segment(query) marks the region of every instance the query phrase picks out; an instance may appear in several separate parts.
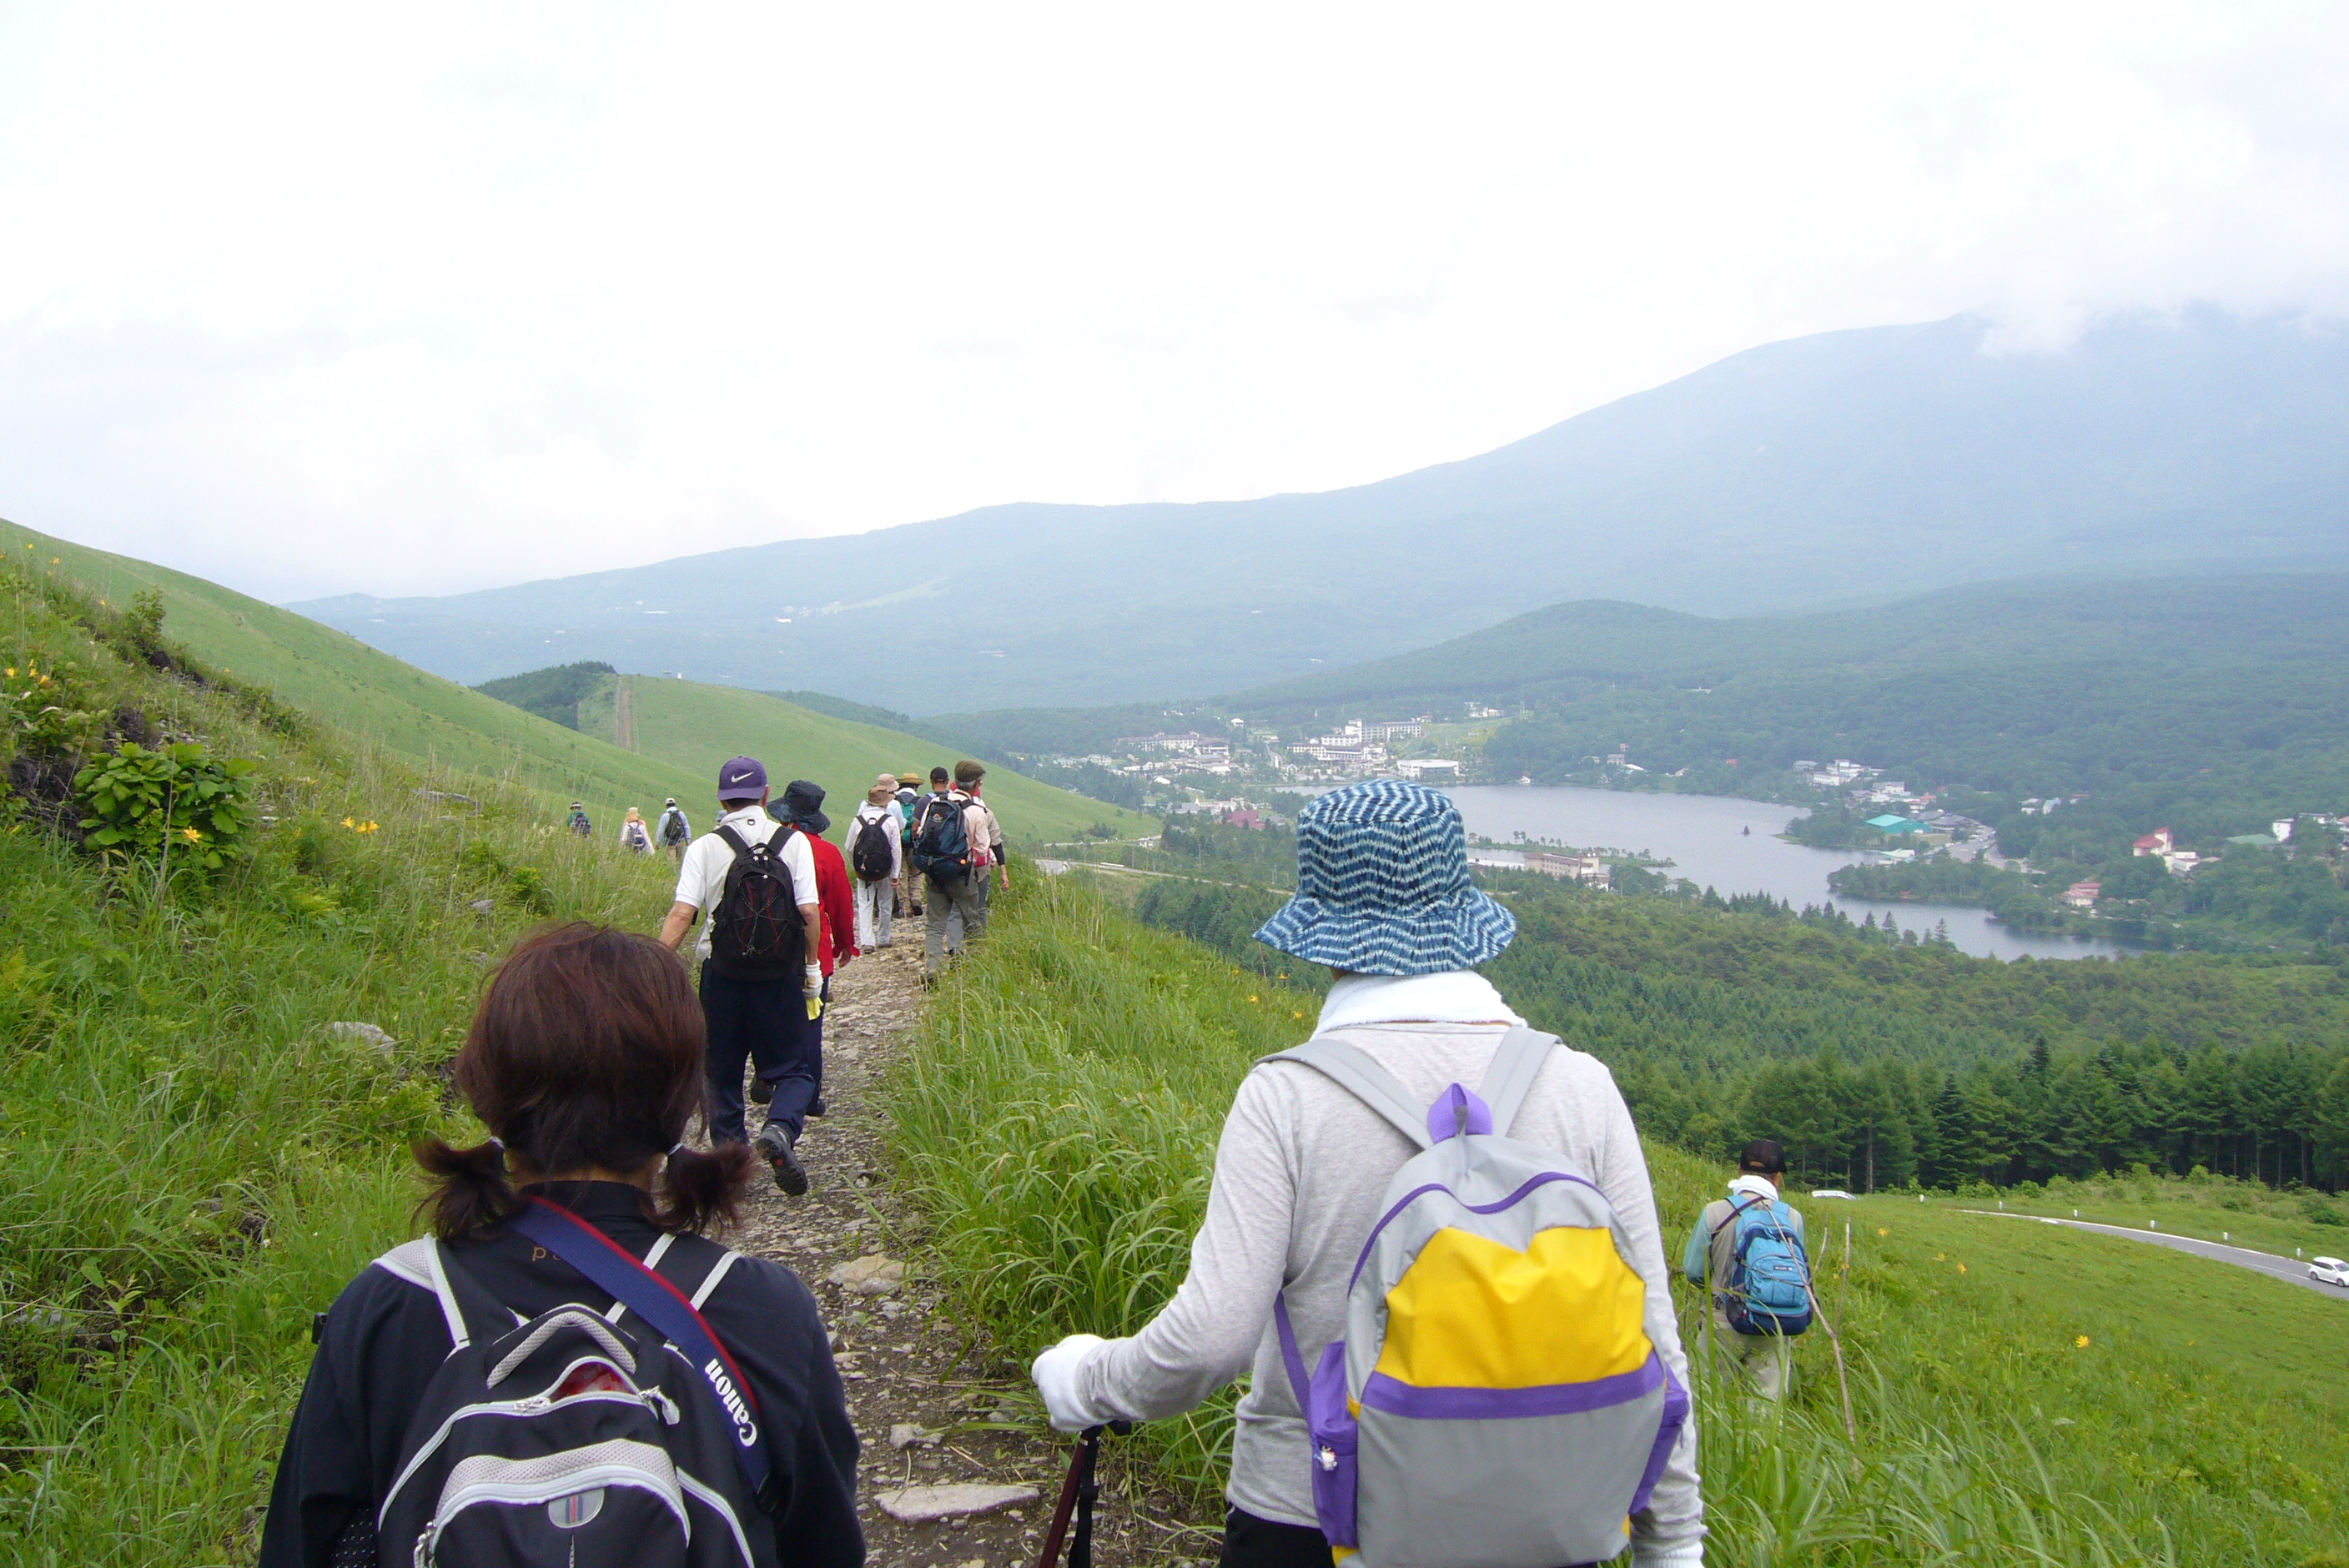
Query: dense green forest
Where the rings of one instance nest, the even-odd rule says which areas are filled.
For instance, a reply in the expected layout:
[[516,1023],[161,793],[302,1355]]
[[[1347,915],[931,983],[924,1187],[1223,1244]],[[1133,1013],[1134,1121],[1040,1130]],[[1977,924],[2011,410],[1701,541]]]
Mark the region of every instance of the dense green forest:
[[[1491,881],[1520,922],[1516,940],[1485,972],[1526,1017],[1610,1064],[1645,1130],[1714,1159],[1755,1135],[1781,1138],[1802,1176],[1868,1189],[2016,1184],[2146,1168],[2185,1175],[2195,1170],[2336,1190],[2349,1183],[2349,987],[2336,964],[2281,958],[2154,954],[2120,960],[1998,961],[1969,957],[1920,930],[1900,931],[1817,908],[1798,913],[1766,898],[1626,898],[1507,872]],[[1135,913],[1148,923],[1184,933],[1277,982],[1316,992],[1326,980],[1253,942],[1251,933],[1281,899],[1270,889],[1167,879],[1141,890]]]
[[595,693],[602,681],[616,673],[611,665],[598,661],[585,661],[546,668],[483,683],[474,689],[574,730],[581,727],[578,710],[581,701]]

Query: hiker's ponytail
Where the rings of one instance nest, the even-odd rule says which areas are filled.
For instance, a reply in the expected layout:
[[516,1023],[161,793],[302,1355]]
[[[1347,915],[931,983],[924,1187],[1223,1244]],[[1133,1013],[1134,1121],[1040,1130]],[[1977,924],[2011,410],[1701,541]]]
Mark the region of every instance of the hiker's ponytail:
[[734,1220],[740,1196],[756,1171],[756,1160],[747,1143],[728,1140],[705,1152],[679,1144],[667,1156],[661,1188],[661,1200],[654,1212],[654,1222],[665,1231],[700,1233],[715,1222]]
[[459,1150],[439,1137],[429,1137],[414,1145],[415,1159],[435,1183],[421,1206],[429,1212],[430,1230],[443,1240],[457,1240],[495,1226],[523,1208],[525,1202],[508,1180],[504,1145],[494,1137],[469,1149]]

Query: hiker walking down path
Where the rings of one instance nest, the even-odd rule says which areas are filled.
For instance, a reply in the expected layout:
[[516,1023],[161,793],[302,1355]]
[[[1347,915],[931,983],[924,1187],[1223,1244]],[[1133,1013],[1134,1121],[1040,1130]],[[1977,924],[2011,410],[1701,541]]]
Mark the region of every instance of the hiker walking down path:
[[[427,1201],[431,1235],[391,1250],[351,1281],[325,1316],[317,1350],[278,1466],[259,1548],[260,1568],[324,1568],[349,1562],[750,1562],[761,1568],[861,1568],[866,1551],[856,1511],[858,1439],[824,1325],[807,1284],[782,1264],[730,1252],[699,1233],[735,1215],[756,1168],[740,1143],[696,1152],[682,1142],[702,1099],[702,1015],[679,965],[647,938],[578,923],[527,937],[492,978],[455,1066],[456,1085],[493,1136],[468,1150],[430,1138],[417,1151],[435,1187]],[[667,1353],[663,1343],[696,1345],[699,1359]]]
[[973,832],[973,895],[984,916],[989,897],[988,868],[998,868],[1004,892],[1009,892],[1009,882],[1001,825],[981,798],[985,768],[975,761],[957,762],[956,772],[958,786],[967,793],[977,813]]
[[632,806],[627,808],[619,832],[619,841],[624,848],[635,853],[649,857],[653,849],[651,836],[638,809]]
[[815,1086],[811,1073],[802,1070],[801,1040],[811,1007],[820,1008],[823,981],[821,910],[816,862],[806,834],[767,815],[767,770],[755,758],[737,757],[719,769],[718,827],[688,846],[659,941],[674,952],[704,913],[710,915],[698,938],[699,990],[706,1023],[709,1135],[713,1142],[745,1139],[744,1077],[746,1062],[780,1076],[756,1145],[786,1194],[805,1193],[808,1177],[794,1150]]
[[582,802],[574,800],[571,802],[565,826],[572,833],[583,839],[592,838],[593,830],[592,822]]
[[1741,1380],[1761,1399],[1777,1401],[1785,1395],[1791,1356],[1789,1340],[1807,1328],[1812,1306],[1803,1214],[1780,1199],[1785,1164],[1782,1144],[1764,1138],[1746,1144],[1727,1196],[1706,1204],[1693,1226],[1682,1260],[1686,1277],[1711,1292],[1713,1352],[1723,1375]]
[[1515,918],[1472,884],[1460,815],[1449,798],[1415,784],[1380,780],[1333,790],[1299,812],[1297,894],[1255,934],[1270,947],[1338,973],[1310,1041],[1257,1065],[1239,1088],[1220,1137],[1204,1223],[1174,1297],[1133,1338],[1072,1336],[1036,1358],[1032,1377],[1059,1429],[1187,1412],[1245,1373],[1226,1495],[1226,1568],[1327,1564],[1333,1546],[1359,1546],[1368,1562],[1475,1560],[1565,1563],[1606,1560],[1620,1552],[1628,1516],[1631,1563],[1646,1568],[1701,1564],[1704,1532],[1686,1377],[1659,1222],[1637,1130],[1606,1066],[1529,1028],[1476,969],[1514,936]]
[[[803,1116],[823,1116],[823,1009],[829,1003],[833,975],[857,955],[852,882],[840,850],[823,838],[831,820],[820,809],[826,791],[808,780],[795,780],[785,789],[782,819],[803,835],[815,866],[820,908],[819,968],[822,975],[817,1005],[806,1007],[799,1016],[795,1052],[779,1071],[762,1071],[757,1095],[763,1103],[775,1094],[785,1078],[802,1078],[809,1084]],[[790,1130],[795,1141],[800,1132],[796,1124]]]
[[663,812],[657,822],[655,836],[657,843],[677,863],[681,863],[684,853],[693,836],[687,816],[675,798],[667,798],[665,802]]
[[902,896],[904,815],[895,797],[900,785],[895,775],[881,774],[852,818],[847,835],[847,858],[855,875],[855,939],[859,948],[868,951],[889,947],[895,903]]
[[[990,815],[950,782],[947,769],[939,766],[931,769],[932,794],[918,804],[912,830],[911,861],[923,881],[926,909],[925,975],[933,979],[943,968],[947,955],[981,934],[986,921],[986,905],[974,888],[974,851],[986,843]],[[978,767],[968,762],[957,764],[957,769]]]

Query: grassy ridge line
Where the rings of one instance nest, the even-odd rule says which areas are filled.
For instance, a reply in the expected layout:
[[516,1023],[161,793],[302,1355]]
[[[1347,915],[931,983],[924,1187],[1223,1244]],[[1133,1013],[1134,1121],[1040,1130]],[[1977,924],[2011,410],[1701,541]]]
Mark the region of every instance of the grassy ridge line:
[[143,588],[164,596],[168,634],[216,668],[273,689],[280,698],[417,761],[439,763],[459,772],[507,777],[544,796],[595,796],[623,801],[708,790],[709,782],[653,757],[630,754],[414,667],[327,626],[193,576],[0,522],[0,546],[12,561],[57,562],[57,572],[118,604]]
[[[403,663],[330,627],[189,574],[78,545],[0,521],[0,550],[12,561],[32,561],[119,605],[142,588],[163,594],[169,634],[216,668],[273,689],[279,697],[421,764],[510,779],[551,800],[583,799],[606,841],[616,836],[624,806],[637,805],[652,816],[667,795],[687,802],[698,818],[709,814],[718,763],[746,750],[769,762],[778,783],[802,776],[825,785],[843,819],[878,771],[952,760],[929,740],[821,715],[762,694],[682,682],[636,678],[636,749],[612,745],[607,701],[604,734],[583,734]],[[1058,838],[1105,820],[1127,834],[1155,831],[1154,821],[999,769],[989,774],[989,796],[1000,801],[1007,831],[1023,838]]]
[[[1950,1204],[1885,1200],[1815,1207],[1831,1309],[1843,1300],[1861,1440],[1843,1437],[1823,1335],[1798,1343],[1796,1394],[1784,1412],[1756,1412],[1699,1379],[1712,1561],[1765,1563],[2303,1563],[2339,1539],[2349,1458],[2337,1438],[2349,1401],[2333,1368],[2341,1305],[2248,1273],[2127,1242],[1968,1217]],[[939,992],[922,1042],[893,1082],[894,1144],[910,1190],[932,1223],[931,1259],[967,1311],[990,1326],[1007,1354],[1024,1357],[1066,1331],[1133,1332],[1164,1303],[1185,1271],[1225,1108],[1250,1061],[1308,1033],[1315,1003],[1177,936],[1143,928],[1085,889],[1040,879],[1003,907],[986,941]],[[1171,1479],[1206,1493],[1220,1484],[1228,1406],[1143,1429]],[[1668,1241],[1678,1243],[1727,1172],[1666,1148],[1649,1150]],[[1854,1264],[1846,1285],[1835,1273],[1845,1217],[1855,1221]],[[1693,1293],[1677,1285],[1692,1348],[1702,1316]]]
[[[309,1357],[308,1322],[370,1256],[414,1232],[409,1140],[450,1124],[439,1070],[457,1046],[489,965],[519,931],[549,915],[582,915],[646,929],[667,902],[665,870],[596,851],[543,828],[543,803],[526,792],[465,780],[481,810],[453,810],[418,792],[460,780],[326,729],[297,738],[262,728],[235,696],[129,663],[79,626],[72,604],[10,586],[0,632],[11,668],[36,659],[78,708],[137,709],[165,729],[199,736],[218,754],[256,758],[256,852],[210,884],[181,881],[158,897],[150,873],[111,884],[98,866],[11,810],[0,826],[0,1562],[208,1564],[247,1560],[291,1405]],[[372,1022],[398,1042],[388,1054],[327,1030],[335,1021]]]
[[[807,777],[828,789],[827,807],[839,839],[850,814],[879,771],[927,773],[933,765],[952,765],[957,754],[935,742],[856,720],[826,716],[759,692],[681,680],[620,675],[631,696],[636,749],[677,765],[698,780],[695,798],[707,799],[719,766],[730,757],[746,751],[769,762],[777,792],[791,777]],[[1156,820],[1032,780],[1004,769],[990,769],[984,791],[1010,837],[1030,842],[1064,839],[1104,822],[1126,837],[1157,832]],[[596,708],[603,725],[610,725],[612,704]],[[581,704],[582,722],[587,723],[589,704]]]

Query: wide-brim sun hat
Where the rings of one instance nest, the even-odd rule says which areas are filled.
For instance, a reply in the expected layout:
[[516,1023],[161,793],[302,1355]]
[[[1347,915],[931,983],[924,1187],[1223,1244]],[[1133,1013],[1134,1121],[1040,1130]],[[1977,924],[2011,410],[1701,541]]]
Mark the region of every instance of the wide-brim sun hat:
[[1309,804],[1298,817],[1298,882],[1296,894],[1255,933],[1255,939],[1300,960],[1353,973],[1399,976],[1474,968],[1496,956],[1515,936],[1515,916],[1472,883],[1461,817],[1452,799],[1425,786],[1394,780],[1374,780],[1333,790]]

